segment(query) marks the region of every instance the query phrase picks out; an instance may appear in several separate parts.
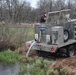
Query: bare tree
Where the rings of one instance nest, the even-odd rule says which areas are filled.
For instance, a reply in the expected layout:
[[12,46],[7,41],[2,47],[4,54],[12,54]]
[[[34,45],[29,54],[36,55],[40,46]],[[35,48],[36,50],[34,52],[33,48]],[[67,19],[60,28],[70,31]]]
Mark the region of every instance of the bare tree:
[[39,8],[35,9],[31,7],[29,2],[23,1],[25,2],[21,2],[18,0],[0,0],[0,21],[7,21],[8,23],[11,22],[15,23],[20,22],[31,22],[38,21],[42,13],[43,14],[49,12],[47,11],[52,11],[66,9],[68,8],[72,10],[73,11],[73,15],[76,15],[76,0],[40,0],[37,2],[38,4],[37,3],[38,7]]

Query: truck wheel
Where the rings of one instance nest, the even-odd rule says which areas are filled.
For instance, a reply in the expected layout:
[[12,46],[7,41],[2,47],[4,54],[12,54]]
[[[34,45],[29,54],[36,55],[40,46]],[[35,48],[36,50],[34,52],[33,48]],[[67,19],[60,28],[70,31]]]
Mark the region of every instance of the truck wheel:
[[67,52],[67,56],[70,57],[74,56],[75,53],[74,46],[69,46]]
[[64,30],[64,42],[67,42],[69,38],[69,31],[68,30]]

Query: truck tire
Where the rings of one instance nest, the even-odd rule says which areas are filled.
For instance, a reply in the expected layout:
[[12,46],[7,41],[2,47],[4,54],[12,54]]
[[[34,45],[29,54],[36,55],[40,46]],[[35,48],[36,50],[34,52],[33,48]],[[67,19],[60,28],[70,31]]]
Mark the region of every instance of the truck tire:
[[68,48],[67,52],[67,56],[70,57],[74,56],[75,52],[73,44],[72,46],[71,44]]
[[64,42],[66,42],[70,39],[69,38],[70,35],[68,30],[64,30]]

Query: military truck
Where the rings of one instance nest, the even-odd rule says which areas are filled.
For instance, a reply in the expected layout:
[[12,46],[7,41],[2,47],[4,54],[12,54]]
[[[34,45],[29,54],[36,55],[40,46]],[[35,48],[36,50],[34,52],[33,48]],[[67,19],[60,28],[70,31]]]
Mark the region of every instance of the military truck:
[[[34,27],[35,31],[35,41],[34,39],[35,43],[31,48],[31,49],[35,50],[39,53],[48,52],[54,54],[63,54],[69,57],[73,56],[75,53],[76,46],[75,33],[75,27],[76,19],[71,19],[70,16],[71,10],[69,9],[67,9],[65,10],[56,11],[52,12],[48,12],[46,15],[46,22],[44,23],[36,23]],[[30,41],[26,43],[27,47],[30,47],[33,41]]]

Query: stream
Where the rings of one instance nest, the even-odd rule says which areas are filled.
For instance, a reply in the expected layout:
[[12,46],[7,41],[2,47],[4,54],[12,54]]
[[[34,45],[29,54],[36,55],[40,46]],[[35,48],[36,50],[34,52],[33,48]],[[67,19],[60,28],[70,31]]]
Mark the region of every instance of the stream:
[[0,64],[0,75],[19,75],[20,66],[18,64],[14,64],[9,66],[8,65]]

